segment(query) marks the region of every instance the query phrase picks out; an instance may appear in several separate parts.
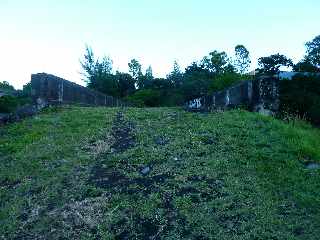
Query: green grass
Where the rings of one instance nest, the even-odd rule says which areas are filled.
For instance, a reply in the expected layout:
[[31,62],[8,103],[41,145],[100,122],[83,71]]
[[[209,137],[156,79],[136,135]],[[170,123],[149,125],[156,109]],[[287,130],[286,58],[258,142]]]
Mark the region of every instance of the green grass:
[[[53,111],[47,111],[37,116],[0,128],[0,204],[0,239],[229,239],[320,239],[320,170],[309,170],[303,165],[307,162],[320,162],[320,131],[302,122],[286,123],[256,114],[238,110],[205,114],[185,112],[178,108],[95,108],[66,107]],[[126,122],[121,124],[132,126],[135,145],[121,153],[112,148],[117,141],[112,134],[115,116],[118,111],[123,111]],[[143,176],[140,172],[146,165],[151,168],[149,174]]]

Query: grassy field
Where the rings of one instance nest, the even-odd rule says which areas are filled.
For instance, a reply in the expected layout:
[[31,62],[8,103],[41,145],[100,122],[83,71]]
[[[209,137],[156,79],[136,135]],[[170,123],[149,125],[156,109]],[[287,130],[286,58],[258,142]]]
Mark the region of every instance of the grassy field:
[[256,114],[238,110],[205,114],[185,112],[178,108],[157,108],[137,109],[64,107],[50,110],[32,118],[0,128],[0,239],[285,239],[320,239],[320,169],[307,169],[308,163],[320,163],[320,130],[300,122],[286,123]]

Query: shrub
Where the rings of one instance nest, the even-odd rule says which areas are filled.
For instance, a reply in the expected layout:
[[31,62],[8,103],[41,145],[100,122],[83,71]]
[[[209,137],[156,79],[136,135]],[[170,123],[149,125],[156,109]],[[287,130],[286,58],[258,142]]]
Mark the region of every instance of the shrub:
[[17,107],[32,103],[32,99],[29,97],[20,97],[8,95],[7,95],[0,97],[0,113],[9,113],[14,111],[18,108]]
[[130,102],[139,107],[146,106],[151,107],[155,107],[160,105],[160,91],[151,89],[144,89],[136,92],[132,95],[129,96],[125,99],[129,102]]
[[0,82],[0,89],[7,92],[13,92],[15,91],[14,87],[7,82],[8,81],[2,81],[4,82]]
[[1,97],[0,98],[0,112],[3,113],[9,113],[15,110],[19,103],[17,98],[12,96],[3,96]]
[[320,75],[311,75],[307,76],[302,74],[297,74],[299,75],[294,76],[292,80],[284,80],[280,81],[280,114],[293,114],[299,116],[297,117],[305,118],[316,124],[320,124]]
[[318,102],[310,107],[309,112],[310,120],[311,118],[313,122],[317,124],[320,124],[320,98],[318,98]]
[[167,91],[162,91],[161,94],[161,99],[160,106],[172,107],[175,106],[181,106],[184,104],[185,100],[184,95],[180,92],[178,90],[174,90],[169,92]]
[[222,74],[221,74],[214,78],[214,79],[210,85],[209,88],[209,92],[214,92],[222,90],[231,86],[241,81],[250,79],[250,76],[246,75],[242,75],[237,73],[228,73],[230,72]]

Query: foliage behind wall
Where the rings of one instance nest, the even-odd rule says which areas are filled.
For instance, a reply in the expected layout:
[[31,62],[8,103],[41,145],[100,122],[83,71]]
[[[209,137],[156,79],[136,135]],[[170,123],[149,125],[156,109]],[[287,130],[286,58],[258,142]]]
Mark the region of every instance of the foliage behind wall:
[[294,76],[292,80],[284,80],[280,81],[280,113],[284,115],[285,114],[290,114],[295,115],[299,117],[303,117],[315,124],[320,124],[320,75],[312,74],[307,76],[304,74],[299,74]]

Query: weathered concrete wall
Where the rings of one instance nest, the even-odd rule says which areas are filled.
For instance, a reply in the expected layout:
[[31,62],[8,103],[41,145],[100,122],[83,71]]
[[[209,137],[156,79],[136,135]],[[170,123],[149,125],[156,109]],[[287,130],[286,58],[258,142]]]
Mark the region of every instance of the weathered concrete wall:
[[253,93],[251,101],[251,110],[257,112],[259,112],[266,115],[272,115],[276,113],[278,111],[279,107],[279,80],[278,78],[266,77],[260,77],[253,81],[253,89],[252,93]]
[[278,110],[279,106],[279,79],[271,77],[260,77],[254,80],[243,81],[233,86],[222,91],[216,92],[214,94],[195,99],[187,103],[187,108],[190,110],[205,110],[224,109],[242,106],[247,106],[250,110],[260,112],[267,115],[272,115]]
[[78,103],[86,105],[105,106],[123,106],[127,104],[113,97],[105,95],[74,83],[50,74],[42,73],[32,74],[31,78],[32,94],[35,101],[43,101],[49,104],[63,103],[62,104]]

